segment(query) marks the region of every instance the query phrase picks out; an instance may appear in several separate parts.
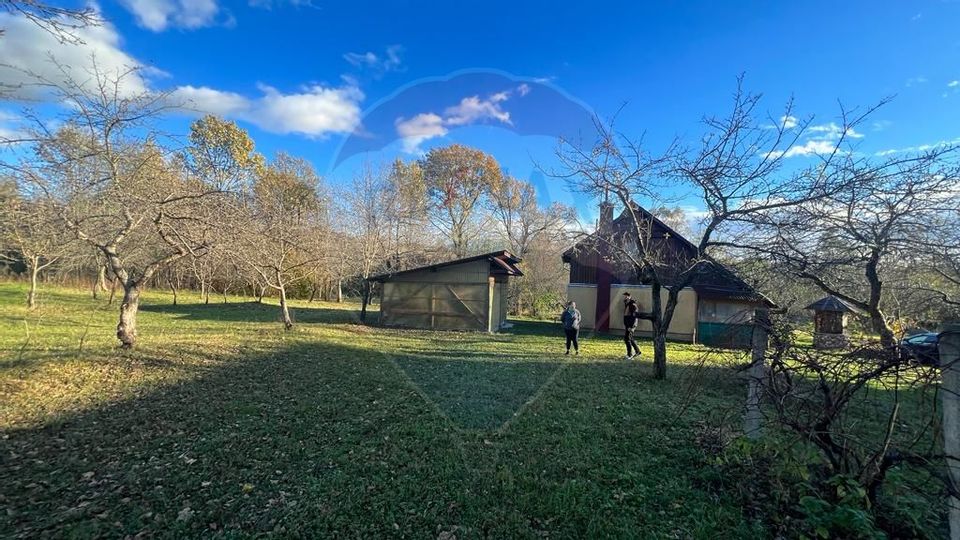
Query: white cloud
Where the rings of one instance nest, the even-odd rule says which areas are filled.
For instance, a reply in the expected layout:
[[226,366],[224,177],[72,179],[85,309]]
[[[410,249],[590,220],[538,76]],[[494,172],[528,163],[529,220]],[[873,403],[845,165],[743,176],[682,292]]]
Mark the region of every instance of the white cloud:
[[478,96],[471,96],[462,99],[460,104],[445,109],[446,123],[453,126],[465,125],[488,119],[493,119],[511,125],[510,114],[502,109],[501,104],[509,98],[509,94],[505,92],[499,92],[482,101]]
[[76,34],[82,43],[62,43],[53,35],[23,17],[0,12],[0,27],[6,31],[0,40],[0,58],[10,66],[0,66],[1,92],[15,99],[36,99],[44,93],[36,85],[38,77],[54,84],[61,84],[68,80],[93,82],[91,75],[95,63],[97,71],[103,75],[114,76],[134,68],[143,70],[123,77],[121,94],[130,95],[148,90],[148,81],[143,77],[163,73],[158,70],[149,68],[122,49],[120,36],[113,25],[104,20],[101,25],[87,27],[76,30]]
[[200,113],[208,113],[250,122],[266,131],[281,134],[297,133],[309,136],[322,136],[332,133],[349,133],[359,127],[361,118],[360,102],[365,97],[358,87],[351,85],[336,87],[313,85],[304,88],[298,92],[286,94],[268,85],[259,85],[262,95],[256,98],[248,98],[237,93],[213,89],[208,87],[181,86],[172,93],[172,97],[180,103],[183,109]]
[[[844,132],[842,127],[833,122],[826,124],[808,126],[806,132],[810,134],[815,138],[831,140],[835,139],[839,139]],[[854,130],[854,128],[850,127],[846,129],[845,137],[850,138],[862,138],[864,135]]]
[[212,114],[227,117],[249,110],[251,101],[241,95],[236,93],[218,90],[207,87],[196,87],[187,85],[179,87],[171,93],[171,98],[176,106],[181,107],[187,110],[205,114]]
[[439,115],[432,113],[421,113],[408,120],[401,117],[396,120],[395,124],[398,134],[402,139],[403,147],[404,151],[412,154],[419,153],[419,145],[426,140],[432,138],[446,135],[448,130],[443,124],[443,120]]
[[530,86],[525,83],[523,83],[517,87],[517,90],[521,97],[526,96],[531,90]]
[[216,24],[220,9],[216,0],[120,0],[121,4],[134,15],[139,26],[158,32],[165,30],[170,27],[193,29],[209,26]]
[[24,137],[24,134],[18,125],[17,125],[21,118],[17,115],[0,109],[0,150],[5,145],[16,144],[12,142]]
[[768,153],[766,157],[774,158],[781,157],[788,158],[800,156],[827,155],[833,153],[837,148],[835,144],[829,141],[823,140],[809,140],[801,145],[795,145],[784,151],[776,151]]
[[798,120],[795,116],[785,115],[780,118],[781,126],[782,124],[783,129],[791,129],[795,128],[798,124]]
[[[397,133],[402,139],[404,151],[414,154],[421,153],[419,145],[426,140],[446,135],[451,127],[463,126],[482,121],[491,120],[506,124],[512,125],[509,112],[502,109],[502,103],[507,101],[511,95],[511,91],[502,91],[491,95],[486,99],[482,99],[477,95],[463,98],[458,104],[445,109],[442,116],[431,112],[419,114],[409,119],[402,117],[397,118],[395,122]],[[525,94],[520,90],[521,96]]]
[[916,77],[912,77],[907,79],[905,83],[905,87],[911,87],[928,82],[928,80],[923,76],[918,76]]
[[874,153],[878,156],[885,156],[903,153],[921,153],[941,148],[960,145],[960,137],[950,140],[943,140],[932,143],[908,147],[887,149]]
[[400,55],[403,49],[401,45],[392,45],[387,47],[383,57],[373,52],[358,53],[348,52],[342,56],[347,62],[356,67],[370,69],[380,74],[392,71],[398,71],[402,70],[402,62]]
[[951,80],[947,85],[947,87],[952,88],[954,88],[960,86],[960,80]]

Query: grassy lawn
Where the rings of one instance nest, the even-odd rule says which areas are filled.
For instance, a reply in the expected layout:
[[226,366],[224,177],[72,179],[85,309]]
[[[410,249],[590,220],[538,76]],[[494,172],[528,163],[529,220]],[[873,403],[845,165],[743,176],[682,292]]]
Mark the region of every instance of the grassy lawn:
[[[171,305],[171,297],[152,291],[143,300],[138,350],[120,351],[113,337],[116,309],[82,291],[44,288],[39,309],[29,314],[23,305],[23,286],[0,283],[0,487],[0,537],[182,536],[247,536],[273,533],[288,536],[460,538],[491,537],[761,537],[734,499],[708,488],[709,458],[698,442],[698,425],[705,417],[737,414],[745,394],[742,384],[718,366],[697,367],[704,348],[672,343],[670,380],[652,381],[649,344],[641,344],[646,360],[621,361],[622,343],[614,337],[585,337],[581,357],[564,357],[561,331],[549,323],[519,320],[510,332],[497,335],[386,329],[356,325],[356,305],[295,303],[296,329],[284,333],[274,306],[245,302]],[[695,401],[688,398],[693,384],[699,388]]]

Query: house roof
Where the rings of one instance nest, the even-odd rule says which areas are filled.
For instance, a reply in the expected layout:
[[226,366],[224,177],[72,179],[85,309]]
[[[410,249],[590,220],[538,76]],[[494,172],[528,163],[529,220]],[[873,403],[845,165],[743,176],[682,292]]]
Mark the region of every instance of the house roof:
[[500,250],[492,252],[436,263],[399,271],[383,273],[369,277],[368,280],[381,282],[386,281],[395,276],[424,271],[435,271],[441,268],[488,259],[491,265],[491,273],[512,276],[523,276],[522,272],[517,265],[522,260],[506,250]]
[[833,295],[829,295],[807,306],[805,309],[817,311],[838,312],[860,313],[864,312],[861,309],[848,302]]
[[[701,297],[760,302],[772,307],[776,304],[746,282],[731,269],[708,255],[706,258],[711,264],[704,265],[702,271],[695,276],[691,286]],[[642,214],[645,219],[651,220],[652,224],[678,243],[690,256],[694,256],[698,250],[697,246],[643,207],[633,202],[634,211]],[[578,248],[594,249],[595,233],[577,243],[562,254],[564,262],[570,262]],[[625,208],[611,224],[611,228],[615,231],[630,224],[633,220],[630,214]]]

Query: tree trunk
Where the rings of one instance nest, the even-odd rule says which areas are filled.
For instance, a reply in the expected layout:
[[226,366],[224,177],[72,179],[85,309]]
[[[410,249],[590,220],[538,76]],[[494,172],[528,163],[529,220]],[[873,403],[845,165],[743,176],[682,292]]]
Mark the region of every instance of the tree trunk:
[[27,307],[32,310],[36,307],[36,302],[37,280],[39,272],[39,258],[32,258],[31,263],[29,266],[30,278],[30,284],[27,299]]
[[654,366],[654,378],[660,380],[666,379],[666,365],[667,361],[666,346],[666,336],[670,321],[664,322],[664,312],[662,304],[661,285],[655,281],[651,285],[651,311],[650,316],[654,354],[653,362]]
[[318,285],[315,281],[312,285],[312,288],[310,296],[308,300],[308,303],[312,303],[314,301],[316,294],[318,291]]
[[337,282],[336,293],[336,302],[338,303],[342,303],[343,301],[342,283],[342,279],[338,278]]
[[654,357],[653,361],[654,367],[654,378],[660,380],[666,379],[667,356],[666,351],[666,330],[658,328],[653,334],[653,341]]
[[362,324],[366,322],[367,307],[369,302],[370,292],[371,287],[369,281],[364,280],[364,284],[362,296],[362,303],[361,307],[360,320]]
[[107,292],[106,277],[107,269],[105,265],[99,265],[96,284],[96,288],[103,292]]
[[282,318],[283,323],[286,330],[290,330],[293,328],[294,324],[290,315],[289,309],[287,304],[287,300],[286,296],[285,287],[279,287],[280,305],[281,312]]
[[175,307],[178,303],[178,291],[176,286],[172,278],[168,274],[168,283],[171,289],[173,296],[173,304]]
[[115,295],[117,284],[119,280],[115,276],[112,280],[111,284],[109,300],[108,301],[108,305],[112,305]]
[[120,319],[117,328],[117,337],[121,342],[121,348],[128,349],[135,347],[137,333],[136,326],[136,320],[139,304],[139,297],[141,292],[139,283],[128,282],[124,284],[124,293],[123,300],[120,306]]
[[262,303],[264,298],[266,289],[266,285],[260,284],[259,287],[259,293],[257,294],[256,301],[258,303]]

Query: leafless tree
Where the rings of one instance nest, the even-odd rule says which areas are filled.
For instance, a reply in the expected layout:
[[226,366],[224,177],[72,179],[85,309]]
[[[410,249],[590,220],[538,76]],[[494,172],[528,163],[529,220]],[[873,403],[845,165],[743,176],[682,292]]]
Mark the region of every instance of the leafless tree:
[[[102,23],[101,14],[93,7],[89,6],[78,9],[66,8],[35,0],[0,0],[0,11],[5,11],[13,15],[20,15],[29,20],[61,41],[75,43],[82,42],[77,31],[85,27],[98,25]],[[0,29],[0,39],[3,39],[3,29]]]
[[377,270],[384,266],[387,258],[392,229],[390,222],[384,214],[384,210],[390,207],[392,193],[388,171],[384,168],[378,168],[368,163],[363,166],[341,197],[344,206],[340,213],[343,218],[341,221],[351,238],[353,258],[356,264],[354,269],[362,280],[362,291],[360,320],[365,323],[368,303],[370,302],[371,285],[368,279]]
[[[915,283],[915,279],[936,255],[950,253],[943,241],[949,239],[951,230],[942,217],[960,212],[960,193],[956,192],[960,177],[955,148],[942,147],[919,154],[898,156],[875,163],[867,157],[846,155],[835,173],[842,187],[814,200],[754,217],[752,238],[747,235],[730,243],[766,258],[772,265],[860,308],[869,316],[872,328],[884,346],[891,347],[897,342],[893,321],[896,317],[886,311],[896,291],[933,289],[933,283]],[[949,265],[940,268],[949,271]]]
[[327,202],[321,194],[321,180],[310,164],[302,159],[280,153],[273,162],[262,168],[255,180],[252,191],[242,205],[245,213],[237,224],[244,230],[237,230],[238,241],[233,245],[233,257],[238,263],[254,271],[264,285],[276,291],[279,295],[281,319],[287,330],[293,329],[294,321],[289,311],[287,291],[290,283],[310,276],[325,257],[325,238],[329,232],[327,224]]
[[63,82],[38,81],[56,95],[66,112],[60,129],[49,133],[42,124],[36,128],[33,160],[3,166],[16,170],[55,202],[62,223],[80,240],[98,249],[125,290],[116,334],[124,348],[134,347],[137,336],[137,315],[141,292],[157,271],[180,258],[203,253],[210,246],[205,234],[213,226],[197,206],[225,193],[221,187],[208,185],[188,174],[163,146],[165,139],[152,123],[168,106],[168,96],[149,92],[130,93],[124,84],[126,77],[134,76],[136,70],[109,73],[93,68],[89,80],[79,81],[68,78]]
[[[646,151],[641,143],[617,132],[614,119],[607,123],[596,121],[596,139],[586,144],[562,139],[557,152],[560,168],[550,174],[570,180],[577,189],[599,198],[614,197],[630,218],[629,232],[617,238],[600,230],[594,237],[596,245],[616,263],[626,263],[634,272],[637,279],[651,287],[652,309],[641,316],[651,321],[654,350],[654,374],[657,379],[666,377],[666,338],[681,290],[689,286],[697,276],[712,269],[722,271],[715,258],[718,249],[730,244],[743,226],[760,216],[822,198],[840,189],[833,165],[847,137],[872,109],[856,115],[842,114],[835,149],[815,166],[797,171],[789,171],[784,166],[784,155],[804,134],[810,123],[809,118],[789,125],[782,119],[792,118],[792,103],[788,103],[781,118],[757,117],[760,96],[743,92],[738,85],[731,112],[727,116],[704,118],[706,132],[698,144],[688,148],[675,145],[656,158]],[[664,204],[662,178],[678,180],[692,189],[701,199],[707,211],[700,239],[680,248],[661,233],[655,219],[636,205],[640,200],[653,209]]]
[[31,309],[35,309],[39,274],[57,263],[64,257],[70,254],[71,238],[63,233],[63,226],[53,202],[41,192],[33,196],[15,195],[0,201],[0,208],[5,214],[5,218],[0,224],[0,244],[7,248],[15,248],[13,252],[0,251],[0,257],[12,261],[19,259],[26,265],[29,279],[29,287],[27,297],[27,306]]

